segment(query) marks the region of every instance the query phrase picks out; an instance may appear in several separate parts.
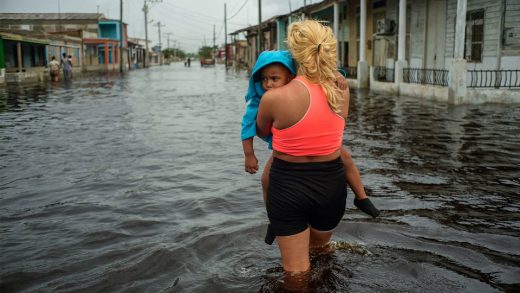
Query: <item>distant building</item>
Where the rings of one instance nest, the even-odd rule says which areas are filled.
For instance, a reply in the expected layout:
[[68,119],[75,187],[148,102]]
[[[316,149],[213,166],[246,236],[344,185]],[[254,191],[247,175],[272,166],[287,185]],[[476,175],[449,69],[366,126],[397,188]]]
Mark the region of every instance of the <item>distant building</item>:
[[[124,68],[132,68],[128,46],[127,25],[123,24],[123,39],[121,43],[121,30],[119,20],[106,19],[103,14],[91,13],[0,13],[0,30],[3,34],[4,43],[0,45],[3,54],[0,64],[0,73],[25,72],[31,67],[33,72],[38,65],[45,67],[53,55],[57,58],[63,53],[72,56],[74,71],[96,71],[119,70],[120,56],[122,56]],[[18,52],[13,49],[17,42],[16,37],[20,42],[20,58],[18,58]],[[39,51],[43,50],[44,59],[40,62]],[[30,38],[40,40],[37,42],[29,42]],[[32,60],[39,60],[35,64]],[[17,77],[12,80],[19,80]]]
[[12,82],[35,81],[40,81],[46,79],[46,67],[48,63],[46,54],[47,48],[51,41],[47,38],[26,36],[22,33],[10,33],[0,32],[0,70],[1,82]]
[[131,68],[137,69],[138,68],[145,68],[146,48],[145,50],[146,45],[146,41],[145,39],[133,38],[129,38],[128,40],[129,58],[131,66]]

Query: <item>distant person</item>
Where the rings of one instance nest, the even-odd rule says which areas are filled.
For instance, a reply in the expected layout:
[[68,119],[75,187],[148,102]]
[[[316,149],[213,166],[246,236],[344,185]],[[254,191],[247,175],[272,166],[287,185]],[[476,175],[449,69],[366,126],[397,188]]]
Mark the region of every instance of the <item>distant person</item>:
[[53,82],[57,82],[59,79],[60,63],[56,60],[55,56],[52,56],[51,60],[49,63],[50,75],[51,79]]
[[72,67],[73,69],[72,56],[70,55],[69,54],[67,59],[70,65],[71,69],[71,79],[72,77]]
[[70,80],[72,77],[72,66],[67,57],[67,54],[63,52],[62,57],[60,63],[60,65],[63,71],[64,79],[66,81]]
[[191,59],[192,58],[188,57],[187,62],[188,67],[192,66],[191,65]]
[[[243,117],[241,136],[244,154],[244,163],[245,171],[251,174],[256,173],[259,167],[258,160],[255,155],[253,145],[253,138],[256,134],[256,119],[258,112],[258,107],[263,94],[273,89],[281,87],[289,83],[296,76],[296,69],[291,54],[287,51],[265,51],[260,54],[251,74],[248,91],[246,95],[247,106],[246,107],[246,112]],[[350,154],[345,148],[341,148],[340,151],[345,170],[345,179],[355,194],[355,198],[354,203],[359,209],[375,218],[380,213],[373,205],[367,196],[358,170]],[[266,163],[261,178],[264,203],[267,203],[267,197],[269,182],[269,173],[274,158],[271,156]],[[266,238],[266,243],[271,244],[275,237],[269,228]],[[341,84],[344,80],[339,73],[335,74],[341,87],[348,91],[348,86]],[[269,144],[269,148],[272,149],[272,140],[269,136],[266,140]]]

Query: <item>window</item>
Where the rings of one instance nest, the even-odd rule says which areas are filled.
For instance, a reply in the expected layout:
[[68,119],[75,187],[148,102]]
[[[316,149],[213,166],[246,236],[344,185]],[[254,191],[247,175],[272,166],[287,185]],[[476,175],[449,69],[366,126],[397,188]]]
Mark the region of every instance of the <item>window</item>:
[[466,34],[464,55],[465,59],[469,62],[482,62],[483,45],[484,37],[484,10],[476,10],[472,11],[468,11],[467,15],[466,24]]

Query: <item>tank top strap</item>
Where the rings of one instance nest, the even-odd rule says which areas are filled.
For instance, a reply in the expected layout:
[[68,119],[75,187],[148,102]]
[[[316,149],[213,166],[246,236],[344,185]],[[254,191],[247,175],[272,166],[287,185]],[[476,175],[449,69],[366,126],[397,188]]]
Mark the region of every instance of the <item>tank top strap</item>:
[[314,104],[314,100],[316,99],[312,98],[318,94],[319,96],[319,91],[321,88],[318,84],[314,84],[308,80],[305,76],[300,76],[302,75],[295,77],[294,79],[302,83],[306,88],[309,94],[310,102],[311,105]]
[[305,76],[299,75],[294,78],[294,79],[302,83],[309,89],[312,84]]

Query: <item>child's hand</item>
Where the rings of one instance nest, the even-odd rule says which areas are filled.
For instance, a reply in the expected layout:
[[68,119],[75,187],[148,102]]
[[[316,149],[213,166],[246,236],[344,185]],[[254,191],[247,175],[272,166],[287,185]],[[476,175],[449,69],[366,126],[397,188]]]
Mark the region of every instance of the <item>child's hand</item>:
[[246,155],[245,158],[245,171],[251,174],[254,174],[259,170],[258,161],[255,155],[253,154],[249,155]]

